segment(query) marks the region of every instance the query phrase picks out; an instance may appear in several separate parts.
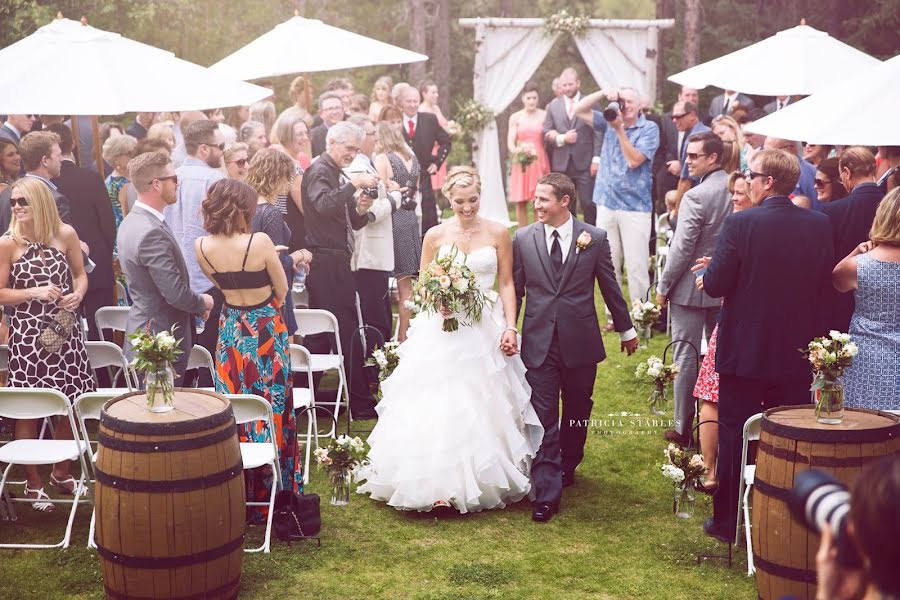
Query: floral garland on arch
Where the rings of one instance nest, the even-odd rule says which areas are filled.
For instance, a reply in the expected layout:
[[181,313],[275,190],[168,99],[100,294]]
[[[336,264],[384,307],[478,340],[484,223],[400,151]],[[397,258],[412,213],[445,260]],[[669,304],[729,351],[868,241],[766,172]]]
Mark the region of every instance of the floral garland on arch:
[[584,14],[575,15],[571,13],[566,9],[565,8],[545,19],[544,30],[545,37],[551,37],[556,34],[561,33],[567,33],[576,38],[583,37],[590,24],[590,17]]
[[463,140],[473,140],[478,133],[486,128],[491,121],[495,118],[495,114],[491,109],[474,99],[469,99],[458,104],[454,122],[453,131],[448,130],[448,132]]

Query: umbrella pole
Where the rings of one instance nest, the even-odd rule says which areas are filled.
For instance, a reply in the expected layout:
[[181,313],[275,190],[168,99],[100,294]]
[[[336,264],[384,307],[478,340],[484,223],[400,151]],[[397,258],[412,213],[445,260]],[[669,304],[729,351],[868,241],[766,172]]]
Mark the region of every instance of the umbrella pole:
[[74,154],[74,158],[77,166],[81,167],[80,153],[80,149],[78,149],[79,132],[77,115],[70,115],[70,120],[72,136],[74,141],[75,149]]
[[98,118],[95,114],[91,118],[91,124],[93,136],[93,143],[94,147],[93,150],[97,166],[97,169],[101,177],[105,179],[104,164],[102,154],[102,149],[100,143],[100,134]]
[[308,74],[304,73],[303,76],[305,92],[306,109],[309,114],[312,114],[311,107],[311,90],[309,81]]

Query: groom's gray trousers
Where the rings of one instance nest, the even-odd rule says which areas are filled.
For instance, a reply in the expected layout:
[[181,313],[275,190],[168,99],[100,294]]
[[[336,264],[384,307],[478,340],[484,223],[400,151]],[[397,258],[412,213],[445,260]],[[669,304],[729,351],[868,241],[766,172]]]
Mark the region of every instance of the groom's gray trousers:
[[[558,337],[555,329],[545,360],[539,367],[527,369],[526,378],[532,389],[531,402],[545,430],[542,444],[533,462],[531,472],[537,503],[550,503],[558,506],[562,493],[562,472],[574,471],[583,458],[592,405],[591,397],[597,370],[597,364],[575,367],[565,367]],[[560,394],[562,398],[562,419],[560,424]]]
[[684,437],[691,434],[696,410],[695,406],[696,400],[693,392],[698,374],[697,358],[701,348],[701,340],[705,335],[708,341],[717,322],[720,307],[696,307],[669,303],[672,322],[672,333],[674,362],[679,366],[679,372],[674,383],[675,405],[674,410],[675,430]]

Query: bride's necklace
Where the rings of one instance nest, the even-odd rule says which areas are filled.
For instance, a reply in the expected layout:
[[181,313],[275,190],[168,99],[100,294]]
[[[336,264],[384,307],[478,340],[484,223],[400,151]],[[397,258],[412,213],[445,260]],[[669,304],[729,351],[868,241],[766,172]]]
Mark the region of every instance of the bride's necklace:
[[462,236],[467,242],[471,242],[472,237],[481,230],[481,223],[479,219],[474,226],[468,229],[462,228],[457,220],[456,227],[456,232]]

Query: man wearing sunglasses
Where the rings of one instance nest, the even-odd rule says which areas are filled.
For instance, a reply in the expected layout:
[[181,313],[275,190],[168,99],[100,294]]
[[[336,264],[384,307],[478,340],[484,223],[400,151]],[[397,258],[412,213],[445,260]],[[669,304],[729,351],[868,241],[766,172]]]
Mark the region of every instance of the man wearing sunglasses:
[[31,131],[36,120],[36,115],[8,115],[7,119],[0,128],[0,138],[8,139],[13,142],[18,146],[20,144],[22,137]]
[[[165,219],[178,243],[187,266],[191,290],[196,294],[209,294],[215,301],[203,331],[197,338],[198,343],[214,354],[218,335],[218,319],[224,297],[203,272],[197,260],[194,245],[196,238],[207,235],[201,215],[201,205],[211,185],[225,176],[221,169],[225,145],[223,137],[215,121],[204,119],[191,123],[185,131],[184,136],[187,157],[183,164],[176,169],[177,181],[177,202],[165,207]],[[200,387],[210,387],[212,383],[207,372],[201,369]]]
[[668,172],[678,177],[675,211],[677,216],[683,194],[693,186],[699,183],[699,179],[692,176],[689,171],[686,159],[688,140],[691,136],[710,130],[699,118],[697,105],[689,101],[679,101],[674,105],[671,118],[680,135],[681,143],[678,150],[678,160],[667,163]]
[[795,206],[788,197],[801,175],[797,154],[775,149],[763,149],[753,157],[745,174],[751,199],[756,208],[735,213],[726,218],[707,269],[698,282],[711,298],[723,298],[715,362],[720,384],[719,407],[720,437],[717,470],[719,488],[714,497],[714,515],[703,527],[708,535],[730,543],[736,533],[737,499],[743,425],[750,416],[776,406],[809,404],[810,365],[797,349],[804,348],[821,330],[825,290],[831,287],[832,254],[831,231],[828,218],[820,213]]

